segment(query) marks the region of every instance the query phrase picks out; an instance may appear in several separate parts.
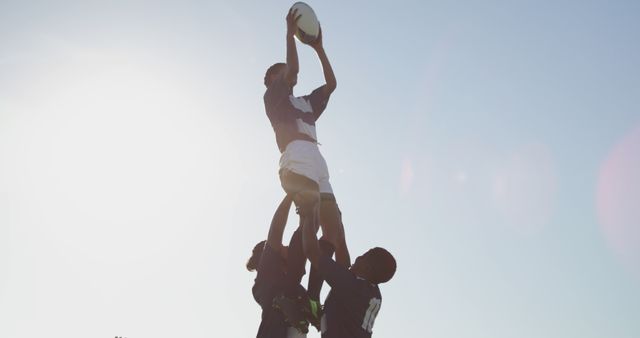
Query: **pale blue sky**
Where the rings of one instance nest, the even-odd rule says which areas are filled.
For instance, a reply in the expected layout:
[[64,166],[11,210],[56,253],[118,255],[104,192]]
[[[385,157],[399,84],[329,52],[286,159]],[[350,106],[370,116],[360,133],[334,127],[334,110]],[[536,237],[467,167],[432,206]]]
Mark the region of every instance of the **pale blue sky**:
[[[373,337],[494,338],[640,337],[640,114],[640,2],[628,1],[350,1],[310,1],[323,25],[326,45],[339,85],[317,127],[343,217],[353,257],[372,246],[386,246],[398,259],[397,277],[382,287],[383,303]],[[271,216],[282,195],[277,176],[278,150],[262,104],[264,70],[284,58],[284,16],[292,2],[284,1],[3,1],[0,5],[0,337],[250,337],[256,334],[260,314],[250,292],[254,276],[243,269],[253,244],[266,236]],[[320,64],[310,49],[299,44],[301,71],[295,93],[303,95],[322,83]]]

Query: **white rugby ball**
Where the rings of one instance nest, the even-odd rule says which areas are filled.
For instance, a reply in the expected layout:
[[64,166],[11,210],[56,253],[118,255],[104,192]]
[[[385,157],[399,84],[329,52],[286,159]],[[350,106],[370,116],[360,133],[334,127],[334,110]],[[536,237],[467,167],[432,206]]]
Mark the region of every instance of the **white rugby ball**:
[[292,11],[297,9],[297,13],[300,17],[297,23],[298,28],[295,35],[301,42],[306,43],[312,43],[318,37],[320,30],[320,25],[316,15],[312,8],[307,4],[303,2],[297,2],[292,5],[291,9]]

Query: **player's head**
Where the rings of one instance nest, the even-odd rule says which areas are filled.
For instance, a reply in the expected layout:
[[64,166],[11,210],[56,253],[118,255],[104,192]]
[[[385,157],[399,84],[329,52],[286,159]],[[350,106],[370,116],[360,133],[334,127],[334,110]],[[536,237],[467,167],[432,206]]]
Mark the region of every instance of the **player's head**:
[[285,63],[275,63],[267,69],[267,70],[264,77],[264,83],[266,87],[268,87],[279,77],[284,76],[287,66]]
[[387,282],[394,276],[396,269],[396,262],[393,256],[385,249],[376,246],[357,258],[351,268],[351,271],[359,277],[363,278],[374,284],[378,284]]
[[257,268],[265,246],[266,241],[265,240],[258,242],[253,248],[251,257],[247,260],[246,267],[248,271],[255,271]]

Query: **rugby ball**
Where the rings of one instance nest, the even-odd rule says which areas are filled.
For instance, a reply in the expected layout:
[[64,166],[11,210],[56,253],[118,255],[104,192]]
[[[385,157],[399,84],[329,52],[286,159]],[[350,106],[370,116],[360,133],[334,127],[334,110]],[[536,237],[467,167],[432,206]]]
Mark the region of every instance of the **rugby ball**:
[[313,43],[319,35],[320,29],[320,25],[316,15],[312,8],[307,4],[303,2],[296,2],[291,6],[291,11],[297,10],[297,15],[300,16],[297,22],[297,30],[295,35],[301,42],[306,43]]

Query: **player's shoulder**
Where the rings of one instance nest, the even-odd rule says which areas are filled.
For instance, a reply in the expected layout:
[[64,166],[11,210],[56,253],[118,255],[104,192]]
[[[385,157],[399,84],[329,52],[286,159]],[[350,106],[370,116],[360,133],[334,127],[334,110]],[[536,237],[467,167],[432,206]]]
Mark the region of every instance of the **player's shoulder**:
[[285,264],[284,259],[280,254],[280,253],[274,250],[270,245],[266,244],[262,254],[258,268],[260,270],[269,270],[278,271],[281,265]]
[[333,258],[326,255],[320,255],[319,259],[318,257],[318,262],[319,266],[328,267],[330,267],[336,269],[340,269],[349,270],[336,262]]
[[373,286],[372,293],[375,298],[382,299],[381,291],[380,290],[378,285],[377,284],[373,284]]
[[378,284],[375,284],[368,281],[362,278],[358,277],[356,277],[358,285],[359,283],[359,288],[364,295],[368,297],[378,298],[381,299],[381,293]]
[[279,251],[273,247],[272,246],[269,242],[267,242],[264,247],[263,254],[262,252],[263,258],[266,256],[275,260],[284,260],[284,259]]

